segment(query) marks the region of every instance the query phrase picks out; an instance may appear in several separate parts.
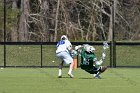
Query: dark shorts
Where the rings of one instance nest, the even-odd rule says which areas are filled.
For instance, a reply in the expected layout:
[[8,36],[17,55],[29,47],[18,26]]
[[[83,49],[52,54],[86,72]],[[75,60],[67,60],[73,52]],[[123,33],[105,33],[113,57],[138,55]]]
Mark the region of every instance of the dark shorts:
[[91,69],[83,69],[82,67],[82,69],[91,74],[98,74],[96,73],[100,70],[99,69],[93,66],[93,68]]

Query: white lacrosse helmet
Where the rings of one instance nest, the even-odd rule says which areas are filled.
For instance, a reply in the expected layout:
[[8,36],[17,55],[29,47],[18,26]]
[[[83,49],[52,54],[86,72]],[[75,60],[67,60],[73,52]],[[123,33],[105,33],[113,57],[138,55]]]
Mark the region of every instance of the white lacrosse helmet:
[[88,53],[92,53],[96,50],[95,49],[94,47],[89,45],[90,46],[86,46],[85,49]]
[[68,37],[66,35],[62,35],[61,38],[61,40],[68,40]]
[[86,51],[86,47],[91,46],[88,44],[83,44],[83,47]]
[[94,52],[95,50],[96,49],[92,46],[90,46],[90,50]]

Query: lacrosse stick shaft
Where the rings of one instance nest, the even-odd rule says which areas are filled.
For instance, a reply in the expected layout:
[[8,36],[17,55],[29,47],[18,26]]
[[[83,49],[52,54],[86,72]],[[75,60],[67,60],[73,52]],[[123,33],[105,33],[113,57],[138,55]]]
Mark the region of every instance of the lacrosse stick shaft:
[[103,47],[102,54],[102,58],[100,59],[104,60],[106,55],[106,49],[110,48],[109,47],[108,43],[106,42],[107,41],[103,42]]

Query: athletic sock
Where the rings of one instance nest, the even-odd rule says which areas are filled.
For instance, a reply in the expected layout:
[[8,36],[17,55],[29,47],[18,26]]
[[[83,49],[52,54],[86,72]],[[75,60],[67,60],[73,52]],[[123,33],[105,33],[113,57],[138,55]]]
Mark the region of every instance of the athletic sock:
[[71,74],[72,72],[72,68],[70,68],[68,72],[68,74]]
[[62,76],[62,69],[59,69],[59,71],[58,76]]

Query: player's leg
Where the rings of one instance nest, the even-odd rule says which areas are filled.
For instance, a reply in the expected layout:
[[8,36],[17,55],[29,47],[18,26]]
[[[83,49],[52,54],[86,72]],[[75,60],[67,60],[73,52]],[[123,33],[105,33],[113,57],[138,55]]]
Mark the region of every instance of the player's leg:
[[61,78],[62,76],[62,70],[64,61],[62,61],[59,65],[58,78]]
[[97,71],[97,69],[93,68],[95,69],[88,70],[84,70],[87,72],[93,75],[93,77],[97,79],[101,79],[100,73],[101,72]]
[[90,69],[86,70],[85,71],[91,74],[97,74],[98,73],[98,69],[97,68],[93,66],[93,68],[89,70]]
[[104,72],[107,68],[107,66],[100,66],[100,67],[97,73],[95,75],[94,73],[94,78],[98,78],[101,79],[101,78],[100,74]]
[[84,70],[87,72],[94,75],[92,76],[97,79],[101,79],[101,78],[100,74],[104,72],[107,68],[106,66],[101,66],[98,68],[94,66],[93,67],[93,68],[89,70]]
[[69,69],[68,74],[72,79],[74,77],[72,73],[73,67],[74,64],[73,59],[70,54],[66,52],[64,56],[64,60],[65,64],[69,64]]
[[74,77],[72,73],[74,62],[70,63],[68,74],[72,79]]
[[97,79],[101,79],[100,73],[101,74],[99,71],[95,74],[93,74],[93,77]]
[[58,69],[58,78],[61,78],[62,76],[62,70],[64,62],[63,59],[63,52],[59,52],[61,53],[56,54],[57,57],[62,60],[58,67],[59,71]]

